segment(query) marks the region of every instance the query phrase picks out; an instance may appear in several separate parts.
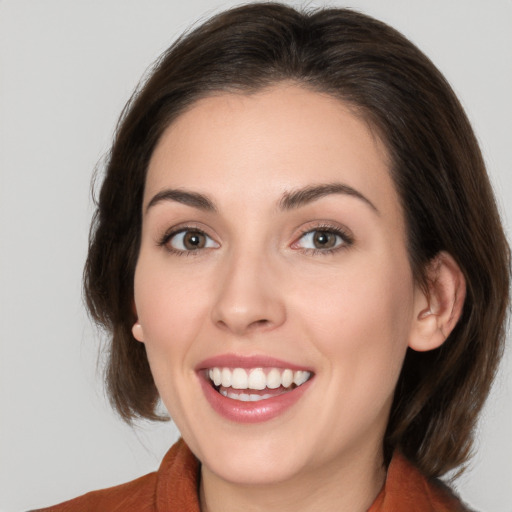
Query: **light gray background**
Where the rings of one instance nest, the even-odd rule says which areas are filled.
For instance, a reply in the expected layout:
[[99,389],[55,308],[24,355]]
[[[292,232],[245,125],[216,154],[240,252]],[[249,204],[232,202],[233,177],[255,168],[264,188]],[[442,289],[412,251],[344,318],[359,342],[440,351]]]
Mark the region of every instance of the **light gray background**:
[[[59,502],[93,489],[114,485],[156,469],[162,456],[177,434],[172,425],[142,425],[133,431],[118,420],[106,404],[96,366],[99,338],[89,323],[81,301],[81,278],[92,206],[89,191],[92,170],[109,145],[118,114],[147,66],[189,25],[236,2],[216,0],[161,1],[155,0],[3,0],[0,4],[0,490],[0,510],[12,512]],[[350,6],[389,22],[420,46],[447,76],[465,106],[479,137],[508,228],[512,212],[511,146],[512,142],[512,2],[508,0],[430,0],[347,0],[330,4]],[[471,469],[456,485],[470,505],[484,512],[512,512],[512,375],[510,349],[480,426],[479,449]]]

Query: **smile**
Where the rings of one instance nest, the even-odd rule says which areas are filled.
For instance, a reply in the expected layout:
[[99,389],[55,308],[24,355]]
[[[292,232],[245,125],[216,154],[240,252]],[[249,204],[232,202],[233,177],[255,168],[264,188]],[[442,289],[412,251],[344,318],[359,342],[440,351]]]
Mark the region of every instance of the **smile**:
[[242,368],[237,368],[215,367],[208,370],[208,376],[215,389],[223,396],[234,400],[238,400],[244,402],[255,402],[270,399],[288,392],[303,384],[309,380],[311,376],[311,372],[303,370],[298,370],[275,368],[254,368],[250,369]]
[[312,370],[284,361],[269,357],[261,356],[240,356],[227,354],[208,359],[199,364],[196,369],[204,396],[211,407],[218,415],[232,422],[245,423],[257,423],[267,421],[282,415],[302,398],[312,384],[315,376]]

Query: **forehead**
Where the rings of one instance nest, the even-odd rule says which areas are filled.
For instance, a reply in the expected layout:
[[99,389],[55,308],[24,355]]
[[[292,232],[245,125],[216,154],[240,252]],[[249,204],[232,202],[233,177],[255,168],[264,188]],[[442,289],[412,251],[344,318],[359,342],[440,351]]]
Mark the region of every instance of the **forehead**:
[[291,190],[314,184],[340,182],[360,191],[382,210],[397,210],[399,201],[389,173],[389,158],[385,146],[366,121],[346,105],[334,97],[291,85],[280,85],[252,94],[218,94],[199,100],[173,122],[163,134],[152,156],[148,170],[145,198],[146,205],[153,195],[167,187],[192,189],[219,199],[257,199],[268,202]]

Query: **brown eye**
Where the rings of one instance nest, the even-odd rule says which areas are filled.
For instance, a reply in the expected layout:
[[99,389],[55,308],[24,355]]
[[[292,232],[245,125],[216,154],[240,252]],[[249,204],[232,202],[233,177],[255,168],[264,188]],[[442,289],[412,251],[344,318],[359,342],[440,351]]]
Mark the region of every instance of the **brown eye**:
[[183,238],[183,244],[185,248],[189,250],[193,250],[203,248],[206,244],[206,238],[204,234],[197,232],[186,232]]
[[313,237],[313,243],[316,249],[327,249],[335,247],[339,236],[333,233],[325,231],[315,231]]
[[300,238],[294,245],[294,246],[307,251],[325,251],[326,253],[330,250],[334,250],[346,246],[351,245],[351,239],[341,231],[336,230],[334,229],[314,229],[303,234]]
[[213,248],[218,247],[218,244],[207,235],[201,231],[195,230],[184,230],[174,234],[169,240],[168,245],[174,250],[180,252],[185,252],[194,251],[207,248]]

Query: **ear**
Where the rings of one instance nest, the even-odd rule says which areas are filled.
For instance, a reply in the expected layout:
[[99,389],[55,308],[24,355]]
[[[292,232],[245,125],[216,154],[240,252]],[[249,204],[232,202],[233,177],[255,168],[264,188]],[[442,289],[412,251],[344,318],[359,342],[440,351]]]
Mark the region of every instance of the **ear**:
[[142,327],[138,320],[137,320],[132,327],[132,333],[135,339],[140,342],[144,342],[144,338],[143,331]]
[[[132,328],[132,334],[136,340],[140,342],[144,342],[143,330],[141,325],[138,319],[137,319],[133,325]],[[134,299],[132,302],[132,310],[134,314],[135,317],[138,317]]]
[[446,252],[442,251],[432,260],[427,269],[428,291],[417,285],[414,302],[414,322],[409,341],[409,347],[417,351],[426,351],[435,349],[442,345],[452,331],[461,316],[466,293],[466,285],[464,276],[460,268],[451,255]]

